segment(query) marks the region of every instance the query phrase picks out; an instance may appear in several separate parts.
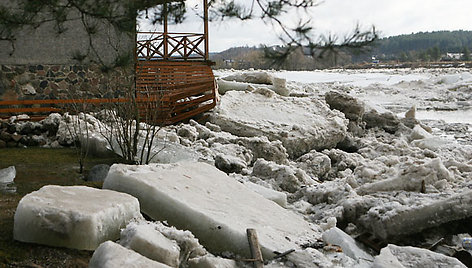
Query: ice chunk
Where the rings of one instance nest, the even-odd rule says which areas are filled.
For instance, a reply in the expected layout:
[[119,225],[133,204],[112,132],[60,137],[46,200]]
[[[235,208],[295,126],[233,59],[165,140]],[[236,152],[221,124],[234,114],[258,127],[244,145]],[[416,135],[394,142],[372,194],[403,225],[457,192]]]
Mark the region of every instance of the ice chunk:
[[287,195],[284,193],[274,190],[265,187],[254,183],[249,181],[244,181],[243,183],[250,189],[268,199],[280,205],[280,206],[285,208],[287,205]]
[[297,159],[297,166],[307,172],[308,174],[317,178],[324,178],[326,174],[330,171],[331,167],[331,159],[325,154],[313,150]]
[[234,90],[240,91],[244,91],[248,90],[249,85],[248,83],[244,83],[238,82],[229,81],[218,79],[217,81],[218,87],[218,91],[220,94],[224,94],[229,91]]
[[433,136],[422,127],[418,124],[413,128],[409,138],[410,140],[410,141],[423,139],[428,138],[432,138]]
[[273,256],[275,251],[282,252],[297,247],[295,241],[312,238],[316,235],[309,224],[299,216],[282,208],[273,202],[264,198],[260,195],[251,191],[241,184],[213,166],[203,163],[182,162],[173,164],[155,164],[143,166],[132,166],[117,164],[112,166],[103,186],[105,188],[126,192],[137,197],[140,201],[142,211],[156,220],[166,220],[172,225],[180,229],[189,230],[195,235],[206,248],[216,253],[228,251],[245,256],[249,255],[246,228],[253,228],[257,231],[263,254],[267,257]]
[[249,92],[231,91],[222,96],[219,106],[214,109],[209,119],[213,123],[219,125],[223,131],[226,131],[238,136],[250,137],[265,136],[270,140],[280,140],[290,156],[295,158],[314,149],[318,150],[333,147],[346,137],[348,121],[341,112],[332,110],[324,103],[314,98],[304,98],[284,97],[277,95],[270,97]]
[[455,258],[446,256],[442,254],[436,253],[426,249],[412,247],[410,246],[402,247],[390,244],[388,246],[382,249],[380,255],[376,256],[373,265],[374,268],[396,268],[419,267],[424,267],[439,268],[444,267],[459,268],[463,268],[467,267]]
[[249,83],[258,84],[264,84],[271,85],[273,82],[273,78],[271,75],[266,72],[258,72],[252,71],[254,72],[248,72],[238,73],[224,77],[221,79],[228,81],[232,81]]
[[9,167],[2,169],[0,169],[0,183],[4,183],[4,184],[13,182],[15,177],[16,177],[16,170],[14,166],[9,166]]
[[136,268],[172,268],[166,265],[149,259],[141,255],[118,244],[111,241],[106,241],[99,246],[95,251],[89,263],[89,268],[115,268],[119,267]]
[[334,227],[324,232],[322,236],[325,243],[336,245],[341,247],[344,253],[355,260],[361,260],[359,259],[368,260],[373,260],[373,257],[358,246],[356,241],[350,236],[338,228]]
[[262,159],[258,159],[254,164],[252,175],[263,179],[270,180],[274,180],[275,184],[279,187],[284,190],[292,193],[297,191],[302,185],[310,185],[315,182],[302,170],[297,168],[293,168],[289,166],[279,165],[273,162]]
[[364,227],[371,230],[374,235],[383,239],[390,237],[417,233],[425,229],[443,224],[448,222],[467,218],[472,216],[472,191],[469,190],[445,199],[421,206],[414,207],[410,209],[401,211],[397,213],[393,213],[390,211],[384,215],[380,215],[370,210],[366,217],[361,220]]
[[194,258],[189,260],[188,262],[189,268],[234,268],[241,267],[237,265],[236,261],[222,258],[221,257],[203,256],[204,257]]
[[155,229],[153,225],[149,224],[139,224],[135,222],[131,222],[121,233],[120,243],[121,245],[133,250],[148,258],[168,265],[174,267],[179,267],[179,262],[180,249],[175,241],[170,240]]
[[48,185],[23,197],[19,203],[14,218],[14,239],[19,241],[86,250],[93,250],[106,240],[118,239],[120,234],[120,228],[124,228],[130,220],[141,217],[138,200],[130,195],[108,190],[103,190],[82,186],[58,186]]
[[399,173],[396,177],[362,185],[357,191],[358,194],[366,194],[381,191],[393,191],[397,190],[416,191],[420,192],[425,185],[432,185],[441,180],[451,181],[455,176],[445,167],[440,158],[435,158],[428,162],[420,164],[421,163],[408,163],[400,169]]
[[433,151],[437,151],[439,148],[444,147],[450,144],[451,142],[446,140],[439,137],[436,137],[432,136],[434,137],[429,137],[417,140],[413,140],[411,143],[412,145],[422,149],[428,149]]
[[361,120],[363,116],[365,109],[364,104],[359,100],[345,93],[335,91],[331,91],[325,94],[325,100],[329,105],[331,109],[335,109],[343,112],[348,119],[356,122]]

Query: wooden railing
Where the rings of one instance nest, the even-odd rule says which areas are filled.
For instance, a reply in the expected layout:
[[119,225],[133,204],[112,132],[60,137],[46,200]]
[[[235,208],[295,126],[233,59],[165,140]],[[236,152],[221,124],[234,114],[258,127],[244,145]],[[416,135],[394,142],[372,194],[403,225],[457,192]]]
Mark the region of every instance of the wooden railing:
[[207,38],[205,34],[191,33],[173,33],[151,32],[139,32],[137,36],[136,56],[138,60],[208,60],[208,51],[206,51],[206,40]]

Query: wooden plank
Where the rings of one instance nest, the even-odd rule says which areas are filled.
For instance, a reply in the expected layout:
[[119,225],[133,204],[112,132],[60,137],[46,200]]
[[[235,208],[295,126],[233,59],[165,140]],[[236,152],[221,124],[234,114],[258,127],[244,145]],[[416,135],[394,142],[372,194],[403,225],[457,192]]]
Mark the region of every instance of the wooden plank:
[[62,109],[51,107],[35,107],[31,108],[4,108],[0,109],[0,113],[17,113],[42,112],[60,112],[61,110]]

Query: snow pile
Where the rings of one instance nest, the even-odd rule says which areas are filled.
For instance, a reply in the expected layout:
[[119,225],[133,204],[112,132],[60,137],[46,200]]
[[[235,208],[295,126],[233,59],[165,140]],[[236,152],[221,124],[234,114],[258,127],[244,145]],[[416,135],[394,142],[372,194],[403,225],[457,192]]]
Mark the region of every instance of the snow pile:
[[132,219],[141,218],[138,200],[130,195],[107,190],[103,190],[82,186],[58,186],[48,185],[23,197],[19,203],[14,218],[14,239],[19,241],[86,250],[93,250],[106,240],[117,239],[120,234],[120,229],[126,226]]

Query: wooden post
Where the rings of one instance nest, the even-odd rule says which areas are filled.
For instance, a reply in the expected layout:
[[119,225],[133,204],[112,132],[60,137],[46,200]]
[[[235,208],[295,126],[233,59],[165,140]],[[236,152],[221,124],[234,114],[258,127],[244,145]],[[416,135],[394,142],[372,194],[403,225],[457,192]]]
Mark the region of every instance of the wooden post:
[[250,246],[251,256],[253,260],[254,258],[253,264],[254,262],[254,268],[263,268],[264,264],[263,263],[263,257],[260,248],[257,236],[256,230],[254,229],[246,229],[247,233],[248,241]]
[[168,53],[168,21],[167,12],[168,14],[167,5],[167,1],[164,1],[163,8],[163,21],[164,33],[163,38],[164,46],[164,60],[167,60],[169,56]]
[[208,61],[209,59],[209,35],[208,30],[209,32],[208,25],[208,0],[203,0],[204,4],[204,38],[205,38],[204,42],[204,46],[205,60]]

